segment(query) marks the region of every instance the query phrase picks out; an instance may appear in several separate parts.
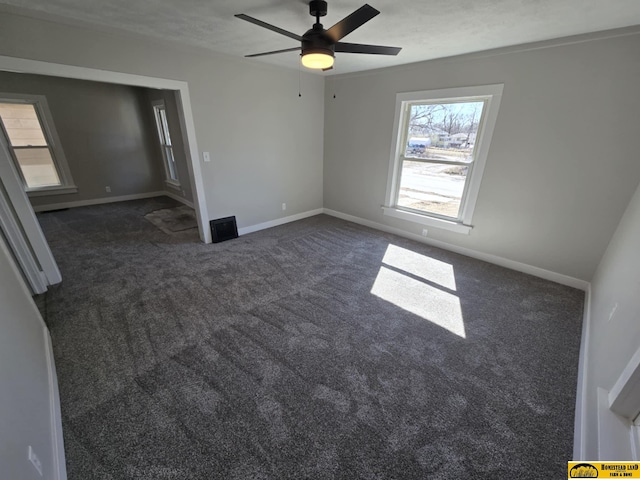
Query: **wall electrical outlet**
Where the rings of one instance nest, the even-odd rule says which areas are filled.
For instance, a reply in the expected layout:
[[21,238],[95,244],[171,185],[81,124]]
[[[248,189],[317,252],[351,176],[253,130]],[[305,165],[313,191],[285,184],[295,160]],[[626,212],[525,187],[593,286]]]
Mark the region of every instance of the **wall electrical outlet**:
[[287,207],[286,204],[287,203],[282,203],[282,210],[285,211]]
[[202,154],[204,163],[205,162],[209,162],[211,161],[210,157],[210,153],[208,152],[203,152]]
[[111,192],[111,188],[110,186],[106,186],[105,189],[106,192],[109,193]]
[[28,448],[28,459],[34,467],[38,472],[40,476],[43,476],[42,465],[40,460],[35,453],[31,445]]
[[423,237],[427,237],[428,233],[428,229],[423,229],[421,234]]

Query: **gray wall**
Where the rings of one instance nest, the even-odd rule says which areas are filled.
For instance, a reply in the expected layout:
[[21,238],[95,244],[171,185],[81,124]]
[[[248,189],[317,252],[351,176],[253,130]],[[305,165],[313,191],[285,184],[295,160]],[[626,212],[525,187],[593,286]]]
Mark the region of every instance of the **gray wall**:
[[[249,226],[322,207],[323,119],[324,112],[323,77],[265,65],[250,59],[239,59],[202,49],[177,45],[130,35],[122,36],[0,12],[0,55],[17,57],[183,81],[188,83],[199,150],[211,152],[211,163],[201,163],[206,202],[210,219],[236,214],[239,227]],[[302,98],[298,97],[299,75],[302,83]],[[288,210],[283,212],[280,205],[287,202]]]
[[[187,163],[188,160],[181,129],[175,92],[166,90],[145,89],[147,93],[148,109],[155,125],[155,118],[153,114],[152,102],[156,100],[164,100],[166,111],[170,135],[173,147],[173,153],[180,184],[180,191],[167,185],[164,189],[183,198],[189,202],[193,202],[193,196]],[[162,153],[158,142],[156,142],[158,158],[162,158]],[[154,138],[158,138],[156,133]]]
[[3,239],[0,234],[0,420],[0,468],[4,479],[32,479],[41,478],[27,460],[28,445],[32,446],[42,463],[45,478],[53,478],[54,459],[52,421],[49,399],[54,387],[49,382],[45,342],[48,342],[48,332],[10,256]]
[[[149,115],[145,89],[95,82],[45,76],[0,72],[0,92],[45,95],[78,192],[73,194],[31,197],[32,205],[37,206],[160,191],[164,190],[162,164],[159,155],[153,118]],[[111,186],[111,193],[106,192],[105,186]]]
[[454,87],[504,83],[503,97],[473,220],[474,228],[469,236],[430,227],[430,238],[589,281],[640,178],[636,139],[640,98],[637,92],[640,75],[640,34],[627,36],[502,54],[484,53],[359,74],[331,77],[326,81],[324,184],[324,207],[418,234],[423,230],[421,225],[383,216],[380,206],[384,204],[391,145],[396,93]]
[[[590,336],[587,348],[589,355],[585,377],[587,395],[586,414],[587,422],[584,434],[588,459],[598,459],[597,441],[598,437],[597,424],[597,387],[610,391],[624,369],[640,345],[640,256],[638,252],[640,244],[640,185],[639,185],[599,265],[592,281],[591,294]],[[610,312],[617,302],[618,307],[613,318],[609,320]]]

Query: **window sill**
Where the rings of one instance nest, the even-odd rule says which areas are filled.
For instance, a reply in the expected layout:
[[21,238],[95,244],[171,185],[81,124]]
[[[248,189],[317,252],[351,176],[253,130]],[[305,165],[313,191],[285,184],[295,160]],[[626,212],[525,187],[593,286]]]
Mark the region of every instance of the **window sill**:
[[78,192],[78,188],[74,185],[65,185],[67,186],[53,187],[48,187],[37,189],[27,190],[28,197],[33,197],[55,195],[72,194]]
[[180,183],[172,181],[166,180],[165,181],[165,185],[168,187],[178,191],[181,192],[181,187]]
[[397,209],[397,208],[383,206],[384,215],[390,216],[404,220],[425,225],[468,235],[473,227],[471,226],[456,222],[418,214]]

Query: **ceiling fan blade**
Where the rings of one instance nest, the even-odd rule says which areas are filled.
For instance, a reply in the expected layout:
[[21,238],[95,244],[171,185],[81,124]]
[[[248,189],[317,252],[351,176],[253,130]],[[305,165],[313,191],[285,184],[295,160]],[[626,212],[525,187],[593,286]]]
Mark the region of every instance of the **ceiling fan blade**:
[[390,55],[397,55],[401,51],[401,47],[394,47],[374,45],[339,42],[335,44],[335,52],[350,53],[367,54]]
[[270,30],[281,34],[298,41],[302,41],[302,37],[296,34],[285,30],[267,23],[244,14],[236,14],[235,17],[246,21]]
[[367,4],[366,4],[333,26],[324,33],[334,42],[337,42],[347,35],[355,30],[379,14],[379,11]]
[[278,50],[260,53],[257,54],[245,55],[246,58],[249,58],[262,56],[276,54],[301,50],[301,47],[295,47],[291,48]]

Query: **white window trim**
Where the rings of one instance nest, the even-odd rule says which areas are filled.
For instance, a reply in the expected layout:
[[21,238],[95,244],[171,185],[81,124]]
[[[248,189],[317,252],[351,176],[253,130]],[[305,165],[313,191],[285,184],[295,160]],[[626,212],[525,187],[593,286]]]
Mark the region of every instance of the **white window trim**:
[[173,180],[167,179],[165,179],[165,185],[170,188],[174,189],[178,191],[181,191],[181,187],[180,183]]
[[[158,118],[158,114],[157,109],[160,108],[164,109],[166,116],[166,105],[164,100],[161,99],[152,101],[152,106],[158,135],[165,174],[165,185],[179,191],[181,190],[181,185],[179,179],[175,180],[171,178],[168,162],[165,150],[166,146],[163,142],[164,134]],[[177,169],[177,164],[176,167],[176,176],[178,176]],[[173,152],[173,144],[170,145]],[[175,165],[175,156],[173,156],[174,162]],[[168,125],[168,119],[167,122],[167,129]]]
[[45,196],[51,195],[77,193],[78,189],[74,183],[68,163],[65,155],[45,96],[41,95],[6,93],[0,93],[0,103],[28,104],[32,104],[36,110],[38,116],[47,142],[53,153],[52,157],[61,183],[59,186],[51,186],[31,188],[27,186],[23,178],[19,165],[16,165],[26,192],[29,197]]
[[[498,114],[503,88],[503,84],[443,89],[415,92],[397,93],[396,100],[392,145],[385,201],[385,205],[381,207],[386,215],[417,223],[465,234],[469,234],[472,228],[472,220],[483,174]],[[448,101],[475,100],[486,99],[487,103],[480,135],[476,140],[477,148],[475,155],[473,168],[462,200],[460,221],[445,219],[425,213],[419,213],[395,207],[400,181],[401,153],[403,149],[403,133],[401,129],[403,122],[403,113],[407,103],[419,101]]]

